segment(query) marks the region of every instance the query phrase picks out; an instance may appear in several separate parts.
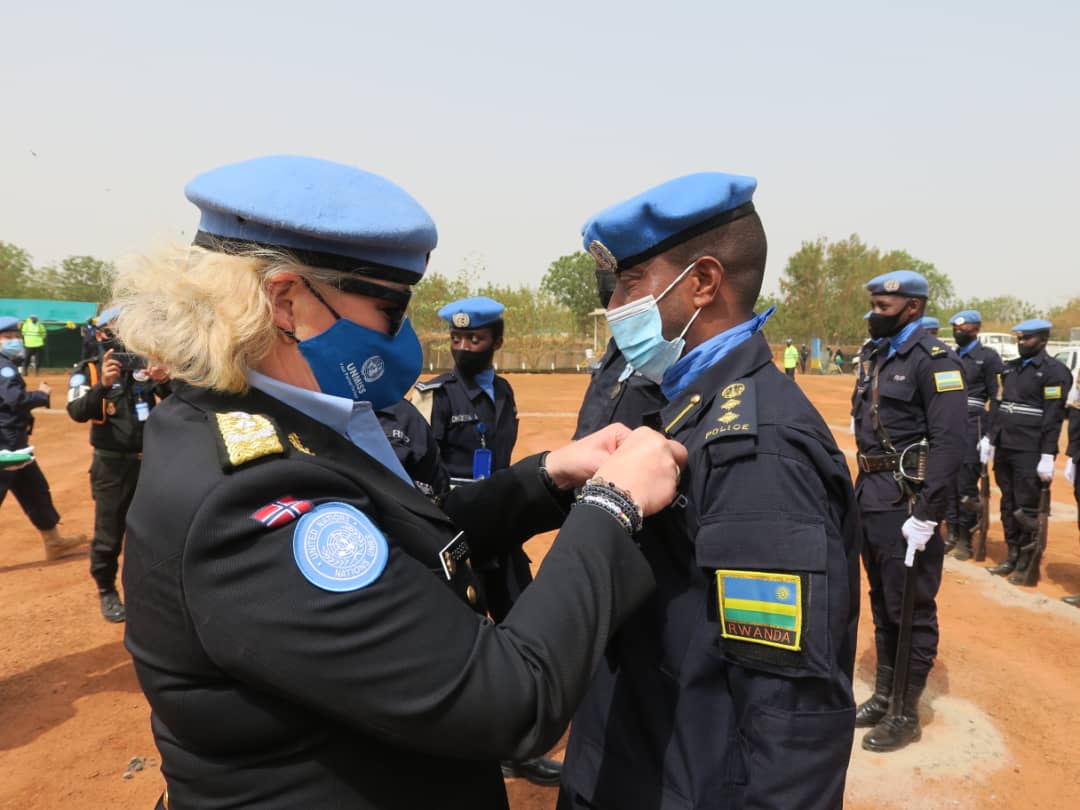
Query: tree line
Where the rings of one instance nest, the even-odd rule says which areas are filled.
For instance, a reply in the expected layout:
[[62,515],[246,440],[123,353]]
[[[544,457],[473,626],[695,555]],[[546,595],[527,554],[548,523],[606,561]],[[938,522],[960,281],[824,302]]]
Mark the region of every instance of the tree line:
[[[790,336],[797,344],[817,337],[830,346],[860,344],[865,338],[866,280],[885,272],[906,267],[924,274],[931,285],[927,312],[945,324],[954,311],[971,308],[981,311],[985,331],[1007,331],[1018,322],[1031,317],[1047,317],[1055,324],[1053,338],[1067,340],[1070,326],[1080,325],[1080,295],[1046,312],[1015,295],[963,298],[956,293],[951,278],[931,262],[899,249],[885,250],[866,244],[855,234],[835,242],[823,237],[805,243],[787,260],[779,282],[780,294],[762,296],[756,310],[760,312],[774,303],[778,307],[766,330],[776,342]],[[481,283],[486,269],[474,260],[467,260],[454,278],[431,272],[415,287],[409,314],[421,339],[433,344],[444,337],[447,327],[436,313],[448,301],[472,295],[485,295],[504,303],[508,346],[529,359],[568,341],[591,345],[596,324],[591,313],[599,307],[593,259],[580,251],[554,259],[547,267],[539,286]],[[0,240],[0,298],[34,298],[108,303],[113,264],[88,256],[70,256],[58,262],[37,267],[25,249]]]

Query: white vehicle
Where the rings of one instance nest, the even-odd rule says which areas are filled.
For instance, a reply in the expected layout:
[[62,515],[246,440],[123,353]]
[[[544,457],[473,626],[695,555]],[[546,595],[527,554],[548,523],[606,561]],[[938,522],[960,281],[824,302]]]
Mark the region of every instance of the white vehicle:
[[980,332],[979,339],[982,344],[997,351],[1004,361],[1010,360],[1019,357],[1019,352],[1016,337],[1014,333]]
[[1080,369],[1080,345],[1068,345],[1054,354],[1055,358],[1067,366],[1072,374],[1074,387],[1080,382],[1078,379],[1078,369]]

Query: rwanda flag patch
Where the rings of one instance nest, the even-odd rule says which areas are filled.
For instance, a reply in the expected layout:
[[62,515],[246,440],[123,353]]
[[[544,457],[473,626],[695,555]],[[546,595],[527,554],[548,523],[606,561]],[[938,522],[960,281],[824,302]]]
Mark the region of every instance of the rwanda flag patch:
[[963,390],[964,384],[960,370],[955,371],[950,371],[936,372],[934,375],[935,384],[937,392],[942,392]]
[[725,570],[716,570],[722,637],[793,651],[801,650],[802,618],[802,579],[796,574]]
[[1044,386],[1044,399],[1060,399],[1062,396],[1062,386]]

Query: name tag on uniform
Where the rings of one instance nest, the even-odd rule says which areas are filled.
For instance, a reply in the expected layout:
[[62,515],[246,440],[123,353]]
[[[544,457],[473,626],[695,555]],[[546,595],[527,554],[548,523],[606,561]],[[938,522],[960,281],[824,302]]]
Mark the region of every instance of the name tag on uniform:
[[793,651],[801,650],[802,614],[802,580],[797,574],[727,570],[717,570],[716,574],[722,637]]
[[936,391],[940,393],[950,391],[963,390],[964,386],[962,376],[960,371],[948,371],[936,372],[934,376]]
[[1062,396],[1062,386],[1044,386],[1044,399],[1050,400],[1051,399],[1060,399]]

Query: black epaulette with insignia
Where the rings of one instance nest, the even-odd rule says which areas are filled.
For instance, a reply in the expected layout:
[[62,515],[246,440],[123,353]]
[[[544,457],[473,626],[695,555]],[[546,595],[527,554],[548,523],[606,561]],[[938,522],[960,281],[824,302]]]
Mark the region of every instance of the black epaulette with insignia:
[[279,430],[276,424],[269,416],[238,411],[212,413],[212,422],[222,464],[224,470],[228,471],[265,457],[285,455],[285,447]]
[[753,379],[742,379],[726,385],[714,400],[710,412],[702,419],[698,430],[703,431],[702,443],[706,444],[719,439],[756,436],[758,431],[756,399],[756,394]]
[[423,392],[440,388],[446,381],[446,376],[444,375],[425,382],[418,382],[413,385],[416,391]]

